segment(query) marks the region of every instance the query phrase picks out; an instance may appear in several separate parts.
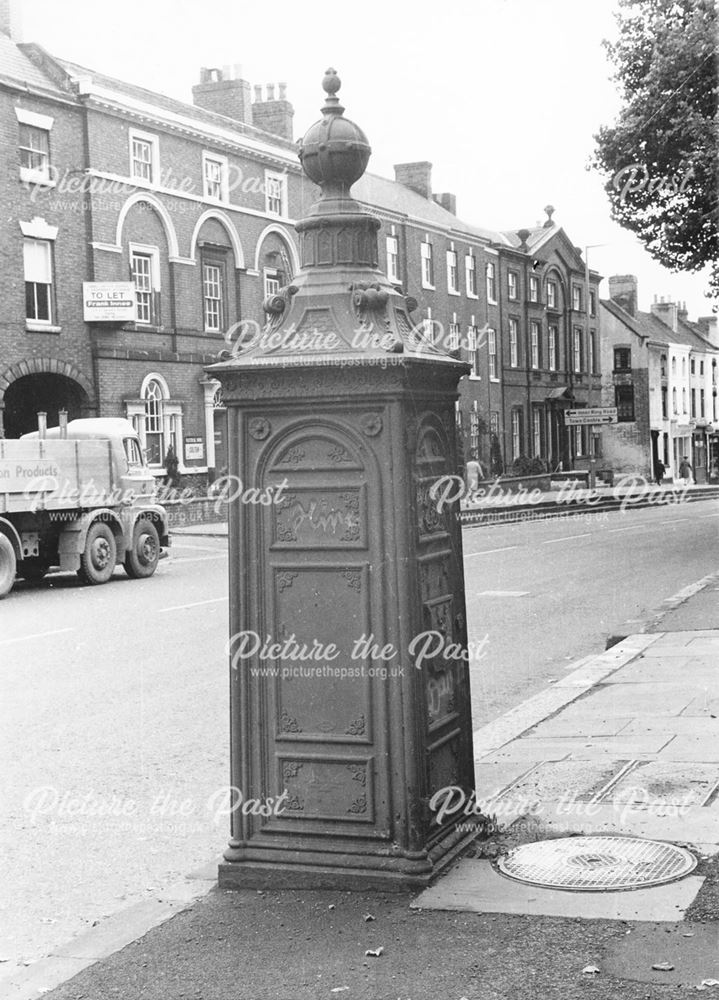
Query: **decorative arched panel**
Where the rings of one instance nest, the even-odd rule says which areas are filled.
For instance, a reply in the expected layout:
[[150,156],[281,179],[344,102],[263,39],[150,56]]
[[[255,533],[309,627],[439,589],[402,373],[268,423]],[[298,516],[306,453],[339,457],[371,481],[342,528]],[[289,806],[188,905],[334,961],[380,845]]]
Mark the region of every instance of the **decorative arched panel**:
[[[375,762],[387,741],[382,690],[386,681],[367,647],[373,628],[372,606],[379,603],[379,584],[372,567],[381,565],[382,517],[375,460],[366,445],[361,430],[336,417],[287,420],[271,415],[249,417],[246,424],[246,460],[262,493],[276,502],[244,511],[255,526],[261,558],[254,561],[252,589],[261,605],[258,616],[265,624],[263,635],[274,647],[275,659],[268,660],[261,649],[241,667],[250,671],[273,668],[272,682],[264,685],[265,698],[253,703],[258,733],[264,733],[261,750],[266,787],[288,795],[283,815],[256,821],[278,835],[283,831],[316,833],[330,824],[339,834],[386,837],[391,825],[386,780]],[[382,665],[386,674],[399,666],[397,660]],[[374,640],[383,646],[381,634]]]

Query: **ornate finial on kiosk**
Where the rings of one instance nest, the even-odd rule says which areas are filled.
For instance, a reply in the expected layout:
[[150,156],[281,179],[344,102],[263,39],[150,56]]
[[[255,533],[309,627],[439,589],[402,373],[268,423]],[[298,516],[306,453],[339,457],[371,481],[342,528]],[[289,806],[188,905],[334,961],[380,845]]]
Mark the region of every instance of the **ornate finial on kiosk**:
[[344,117],[344,109],[336,95],[341,86],[341,81],[334,68],[328,68],[323,78],[322,85],[327,95],[322,111],[323,118],[310,127],[301,141],[298,155],[306,175],[321,187],[324,199],[335,197],[348,197],[351,185],[360,178],[365,171],[371,154],[371,149],[366,135],[358,125]]

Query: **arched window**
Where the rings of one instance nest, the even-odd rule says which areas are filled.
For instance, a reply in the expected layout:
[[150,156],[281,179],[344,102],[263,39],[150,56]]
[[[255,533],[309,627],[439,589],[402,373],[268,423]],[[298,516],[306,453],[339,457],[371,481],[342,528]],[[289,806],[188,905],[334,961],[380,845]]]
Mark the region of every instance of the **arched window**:
[[275,294],[291,280],[292,272],[288,255],[284,250],[274,249],[269,251],[264,255],[263,262],[264,292],[266,297]]
[[162,465],[166,453],[164,427],[164,401],[166,397],[163,387],[158,380],[153,378],[148,380],[144,387],[143,395],[145,410],[145,432],[146,448],[148,464],[153,465]]

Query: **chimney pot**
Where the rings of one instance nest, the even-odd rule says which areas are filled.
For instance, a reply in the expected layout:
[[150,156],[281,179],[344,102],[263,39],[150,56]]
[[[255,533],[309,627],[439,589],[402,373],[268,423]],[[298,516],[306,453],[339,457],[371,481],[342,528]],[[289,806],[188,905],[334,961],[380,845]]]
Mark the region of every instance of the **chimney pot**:
[[255,102],[262,102],[262,85],[257,85],[257,83],[254,87],[254,98]]
[[275,101],[275,87],[274,83],[268,83],[266,87],[267,93],[267,101]]
[[279,90],[279,100],[286,100],[287,82],[281,82],[278,84]]

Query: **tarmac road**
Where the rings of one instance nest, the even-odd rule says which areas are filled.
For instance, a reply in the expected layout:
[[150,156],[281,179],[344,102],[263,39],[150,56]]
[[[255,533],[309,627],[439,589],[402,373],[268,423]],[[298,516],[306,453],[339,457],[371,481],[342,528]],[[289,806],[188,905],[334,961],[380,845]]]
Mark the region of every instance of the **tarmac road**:
[[547,686],[550,680],[561,678],[565,669],[580,658],[603,650],[608,636],[626,619],[644,617],[665,599],[719,568],[719,506],[714,499],[697,503],[612,512],[593,517],[516,523],[463,529],[466,593],[470,641],[484,657],[471,665],[473,726],[478,728]]
[[[0,752],[7,763],[2,772],[0,943],[0,978],[18,960],[33,961],[103,918],[211,861],[224,849],[228,829],[224,793],[228,778],[227,613],[226,540],[178,535],[172,555],[149,581],[129,581],[120,570],[109,584],[96,588],[80,588],[73,576],[55,575],[39,585],[20,584],[0,606]],[[470,635],[486,655],[472,670],[474,728],[542,689],[577,657],[602,651],[606,634],[619,623],[716,569],[717,509],[713,500],[684,507],[611,514],[598,521],[541,522],[467,529],[464,536]]]

